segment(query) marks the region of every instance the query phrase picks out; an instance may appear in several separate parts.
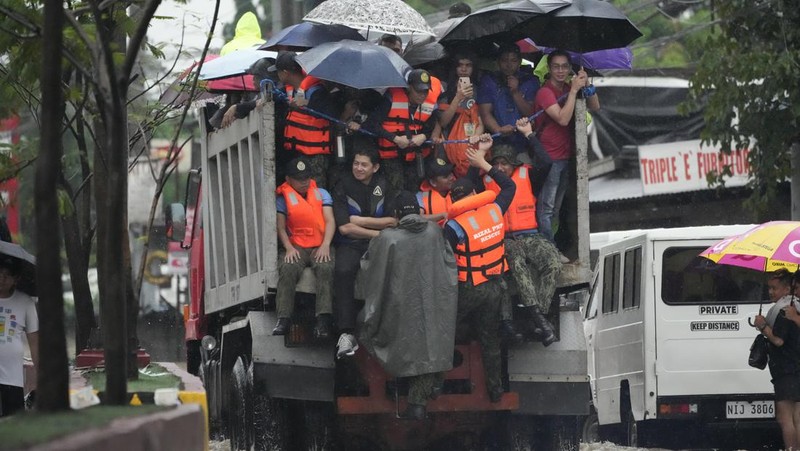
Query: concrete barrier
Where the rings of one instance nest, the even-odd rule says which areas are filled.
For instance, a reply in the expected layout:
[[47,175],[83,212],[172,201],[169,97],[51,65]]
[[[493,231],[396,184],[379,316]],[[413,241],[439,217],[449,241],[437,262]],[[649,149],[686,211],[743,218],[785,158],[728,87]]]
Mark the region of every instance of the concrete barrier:
[[171,451],[177,450],[201,451],[207,448],[207,439],[203,431],[205,427],[204,414],[199,404],[183,404],[167,411],[151,414],[116,419],[105,427],[81,431],[56,439],[44,444],[24,449],[32,451]]

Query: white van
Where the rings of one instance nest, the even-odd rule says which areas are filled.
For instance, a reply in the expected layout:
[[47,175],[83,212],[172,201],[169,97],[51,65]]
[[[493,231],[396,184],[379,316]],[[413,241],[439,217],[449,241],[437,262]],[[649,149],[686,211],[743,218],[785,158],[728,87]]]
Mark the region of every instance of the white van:
[[[608,232],[592,235],[593,249],[598,251],[592,292],[586,306],[584,326],[588,352],[588,363],[593,402],[599,425],[620,425],[621,438],[627,445],[638,446],[654,425],[742,426],[752,422],[769,427],[774,426],[773,390],[768,370],[758,370],[748,366],[749,347],[757,333],[747,321],[758,312],[760,300],[764,300],[764,313],[769,307],[765,273],[724,265],[718,265],[697,255],[717,241],[750,230],[751,225],[735,225]],[[683,430],[669,427],[673,435]]]

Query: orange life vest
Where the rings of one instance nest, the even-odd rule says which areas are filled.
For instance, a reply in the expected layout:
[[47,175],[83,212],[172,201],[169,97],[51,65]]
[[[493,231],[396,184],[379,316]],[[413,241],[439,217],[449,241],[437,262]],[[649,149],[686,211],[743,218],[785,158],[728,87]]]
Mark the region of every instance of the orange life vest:
[[452,202],[448,210],[448,218],[452,219],[471,210],[474,210],[484,205],[491,203],[496,199],[497,193],[487,190],[477,194],[463,198],[456,202]]
[[[442,90],[441,82],[437,77],[431,77],[431,88],[422,104],[418,106],[413,116],[409,116],[409,98],[405,88],[391,88],[387,91],[390,93],[392,103],[391,108],[382,126],[385,130],[398,136],[414,135],[419,133],[432,114]],[[400,149],[392,142],[381,137],[378,141],[379,154],[382,159],[391,159],[398,158]],[[407,152],[405,156],[405,161],[410,162],[415,160],[415,152]],[[427,157],[431,152],[431,148],[427,146],[422,149],[423,156]]]
[[472,281],[473,286],[477,286],[488,281],[489,277],[500,276],[509,269],[505,259],[504,239],[505,227],[500,207],[496,203],[492,202],[457,216],[454,220],[462,227],[466,235],[465,241],[457,246],[455,253],[458,272],[458,281],[463,282]]
[[[530,177],[530,165],[524,164],[514,169],[511,178],[517,186],[517,190],[511,203],[504,216],[506,227],[506,233],[516,232],[526,230],[534,230],[538,229],[536,217],[536,199],[533,193]],[[483,179],[485,188],[496,193],[500,193],[500,186],[490,177],[487,174]]]
[[[447,213],[452,203],[449,193],[445,196],[442,196],[439,191],[434,189],[426,179],[420,186],[420,192],[422,200],[422,206],[427,214],[433,215],[443,213]],[[443,226],[444,219],[438,223]]]
[[[284,132],[285,143],[283,147],[287,150],[295,150],[306,155],[331,154],[331,125],[328,120],[315,117],[300,110],[290,110],[287,116]],[[301,83],[297,91],[287,88],[287,94],[292,98],[297,95],[303,95],[306,99],[310,99],[312,92],[317,89],[324,89],[321,79],[311,76],[306,76]]]
[[325,229],[325,220],[323,214],[322,196],[314,180],[312,179],[305,197],[301,195],[290,186],[288,182],[284,182],[276,189],[276,193],[284,197],[287,209],[286,226],[290,241],[294,245],[305,248],[312,248],[320,246],[323,242]]

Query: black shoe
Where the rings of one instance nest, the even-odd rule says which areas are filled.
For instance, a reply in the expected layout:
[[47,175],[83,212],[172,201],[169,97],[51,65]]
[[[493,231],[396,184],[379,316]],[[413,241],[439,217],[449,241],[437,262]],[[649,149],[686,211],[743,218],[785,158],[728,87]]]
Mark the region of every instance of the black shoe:
[[436,386],[432,388],[430,393],[428,397],[430,398],[428,399],[434,400],[438,398],[441,395],[443,388],[442,386]]
[[272,335],[277,336],[282,335],[286,335],[289,331],[291,323],[289,318],[279,318],[277,322],[275,327],[272,332]]
[[401,414],[401,418],[407,419],[418,420],[423,420],[427,418],[426,409],[426,405],[412,404],[408,404],[407,408],[403,414]]
[[512,320],[501,320],[500,329],[500,334],[502,339],[508,343],[513,344],[517,344],[522,342],[524,338],[522,334],[515,329]]
[[534,328],[539,330],[537,335],[545,347],[548,346],[557,340],[554,327],[536,305],[531,308],[531,316],[534,324]]
[[502,398],[503,393],[502,389],[498,389],[496,390],[489,390],[489,398],[491,403],[495,403],[499,402]]
[[316,324],[314,330],[314,337],[319,340],[326,340],[330,338],[332,334],[332,322],[330,314],[320,314],[317,318]]

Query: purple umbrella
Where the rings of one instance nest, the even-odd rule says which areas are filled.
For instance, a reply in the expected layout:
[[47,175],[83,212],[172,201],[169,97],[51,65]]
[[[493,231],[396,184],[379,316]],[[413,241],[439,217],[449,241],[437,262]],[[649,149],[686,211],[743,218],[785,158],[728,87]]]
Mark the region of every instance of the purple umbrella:
[[[631,70],[633,55],[631,50],[627,47],[600,50],[584,53],[569,52],[571,61],[574,65],[583,66],[584,68],[596,70],[621,69]],[[543,53],[548,54],[556,49],[547,47],[538,47]]]

